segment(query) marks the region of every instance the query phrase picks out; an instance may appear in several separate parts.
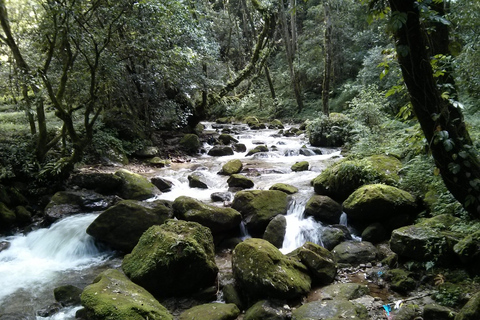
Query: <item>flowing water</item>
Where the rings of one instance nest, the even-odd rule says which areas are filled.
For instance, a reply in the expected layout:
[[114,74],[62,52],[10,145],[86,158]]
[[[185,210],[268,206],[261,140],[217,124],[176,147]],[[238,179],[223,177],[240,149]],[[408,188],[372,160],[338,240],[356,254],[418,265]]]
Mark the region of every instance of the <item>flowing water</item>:
[[[298,188],[299,192],[293,196],[287,215],[287,230],[282,252],[287,253],[302,245],[306,240],[321,244],[321,233],[323,226],[311,218],[304,218],[303,213],[306,202],[314,193],[310,183],[326,166],[340,157],[340,149],[310,148],[306,136],[286,137],[277,135],[278,130],[262,130],[254,131],[240,125],[237,134],[231,134],[249,150],[258,145],[267,145],[272,151],[260,153],[247,157],[245,153],[236,153],[232,156],[212,157],[205,154],[194,158],[185,163],[173,163],[168,168],[154,169],[148,176],[161,176],[174,184],[171,191],[160,194],[159,199],[173,200],[182,195],[190,196],[206,202],[211,202],[210,195],[214,192],[224,192],[228,190],[227,177],[217,174],[225,163],[232,159],[240,159],[243,164],[243,173],[255,182],[255,189],[269,189],[274,183],[287,183]],[[66,218],[54,224],[49,229],[40,229],[27,234],[0,239],[11,243],[10,248],[0,252],[0,315],[11,313],[26,315],[24,319],[35,319],[36,311],[45,307],[54,302],[53,289],[61,285],[71,284],[83,287],[91,282],[100,271],[109,267],[119,267],[120,261],[113,252],[98,246],[85,230],[98,214],[89,213]],[[188,187],[188,176],[194,172],[205,177],[209,189],[193,189]],[[48,319],[64,320],[73,318],[78,307],[64,309]],[[291,166],[297,162],[307,160],[311,166],[308,171],[292,172]],[[207,132],[213,132],[212,124],[207,123]],[[206,144],[203,148],[207,150],[212,147]],[[299,152],[303,146],[305,152]],[[248,237],[247,229],[244,237]],[[322,153],[316,155],[319,149]]]

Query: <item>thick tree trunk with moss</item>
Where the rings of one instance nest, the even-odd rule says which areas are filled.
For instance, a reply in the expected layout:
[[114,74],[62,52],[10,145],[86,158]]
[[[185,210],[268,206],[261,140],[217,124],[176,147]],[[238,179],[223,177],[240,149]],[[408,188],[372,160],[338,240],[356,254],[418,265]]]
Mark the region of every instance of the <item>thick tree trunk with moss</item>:
[[395,32],[396,40],[397,56],[402,69],[402,73],[408,90],[413,108],[429,145],[433,157],[447,188],[470,214],[480,217],[480,164],[477,152],[473,149],[471,139],[467,130],[461,110],[450,101],[442,97],[434,77],[427,48],[427,41],[420,22],[419,8],[414,0],[389,0],[393,16],[404,17],[407,21]]

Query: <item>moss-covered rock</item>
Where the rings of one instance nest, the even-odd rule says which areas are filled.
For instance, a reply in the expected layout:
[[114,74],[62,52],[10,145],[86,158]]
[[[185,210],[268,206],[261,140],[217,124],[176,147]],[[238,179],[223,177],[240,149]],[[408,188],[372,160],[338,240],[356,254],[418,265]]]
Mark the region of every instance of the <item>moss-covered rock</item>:
[[196,154],[200,148],[201,147],[201,143],[199,137],[195,134],[185,134],[180,141],[180,147],[188,153],[191,154]]
[[277,302],[266,300],[260,300],[248,309],[245,314],[244,319],[245,320],[286,320],[291,319],[291,310],[287,309],[281,304]]
[[233,174],[228,178],[227,183],[230,188],[234,188],[245,189],[253,188],[254,184],[252,180],[241,174]]
[[188,176],[187,178],[189,182],[189,187],[192,188],[208,189],[208,186],[204,176],[202,174],[198,173],[193,173],[189,175]]
[[54,289],[54,294],[55,300],[61,304],[63,306],[77,305],[81,303],[81,301],[80,296],[83,290],[75,286],[71,285],[63,285],[65,286],[61,286]]
[[89,173],[81,173],[73,175],[70,179],[70,184],[75,185],[81,188],[92,190],[102,194],[116,194],[119,192],[122,185],[122,179],[114,174],[110,173],[97,172]]
[[353,303],[347,300],[339,299],[333,300],[320,300],[307,303],[292,312],[292,320],[310,320],[314,319],[335,320],[345,319],[358,320],[369,320],[368,311],[363,305]]
[[423,319],[426,320],[452,320],[455,318],[456,312],[450,308],[436,304],[428,304],[424,306],[423,315]]
[[233,272],[237,285],[245,295],[250,302],[256,299],[266,298],[289,299],[297,298],[307,293],[311,287],[311,280],[307,273],[307,268],[302,264],[295,260],[284,255],[274,246],[265,240],[261,239],[250,238],[239,244],[234,248],[232,259]]
[[278,119],[275,119],[268,123],[267,127],[270,129],[284,129],[284,126],[282,122]]
[[236,193],[232,203],[232,207],[240,212],[246,222],[247,227],[251,235],[256,236],[262,236],[269,222],[278,214],[286,214],[288,207],[288,197],[284,192],[273,190],[244,190]]
[[309,168],[309,162],[307,161],[299,161],[301,162],[296,162],[295,164],[291,166],[291,170],[294,172],[296,172],[307,171]]
[[244,303],[243,302],[240,294],[237,289],[233,283],[228,283],[223,286],[222,290],[223,296],[225,303],[232,303],[236,305],[240,310],[243,310]]
[[239,227],[242,219],[241,214],[236,210],[231,208],[221,207],[206,204],[193,198],[185,196],[179,196],[173,203],[173,210],[176,217],[183,220],[196,222],[209,228],[213,234],[229,232]]
[[14,211],[10,210],[4,203],[0,202],[0,230],[6,230],[14,224],[16,220],[16,216]]
[[252,149],[247,152],[246,156],[250,156],[255,154],[257,153],[264,152],[268,152],[269,150],[267,146],[263,145],[259,145]]
[[226,175],[230,175],[240,173],[243,168],[243,166],[242,162],[238,159],[232,159],[234,160],[230,160],[222,166],[222,168],[219,174]]
[[313,146],[322,147],[340,147],[350,139],[353,131],[353,120],[344,114],[336,113],[332,113],[327,117],[322,117],[307,124],[307,130],[310,144]]
[[366,285],[355,283],[336,283],[324,287],[319,290],[319,293],[323,300],[333,299],[348,300],[353,300],[361,297],[369,293],[369,289]]
[[161,168],[169,166],[171,163],[171,161],[167,159],[163,159],[159,157],[152,157],[154,158],[150,158],[143,162],[150,166],[158,168]]
[[213,286],[218,272],[218,268],[215,263],[213,238],[210,229],[197,223],[179,220],[169,220],[161,226],[153,226],[144,233],[131,253],[125,256],[122,265],[123,271],[132,281],[143,287],[156,296],[174,296],[191,294],[207,287]]
[[228,117],[219,117],[221,118],[217,118],[215,122],[218,124],[228,124],[232,122],[232,118]]
[[114,269],[110,269],[103,272],[94,280],[93,284],[86,287],[81,295],[82,304],[86,311],[88,319],[95,320],[142,320],[146,319],[157,320],[173,320],[173,316],[146,290],[132,282],[119,271]]
[[121,169],[115,172],[115,174],[122,179],[122,184],[120,196],[125,199],[138,200],[144,200],[155,196],[161,193],[159,189],[154,185],[146,178],[138,174],[129,171],[124,169]]
[[362,232],[361,237],[363,241],[367,241],[375,244],[383,241],[387,239],[388,234],[386,229],[384,228],[382,224],[378,223],[373,223],[365,228]]
[[453,249],[455,253],[460,259],[464,264],[468,264],[473,270],[480,270],[480,230],[474,233],[467,236],[454,245]]
[[228,146],[215,146],[209,150],[208,153],[209,156],[219,157],[224,156],[233,155],[234,153],[232,147]]
[[230,135],[228,134],[222,133],[218,138],[219,141],[224,145],[229,145],[233,143],[238,143],[239,141]]
[[130,252],[135,246],[143,233],[149,228],[154,225],[159,225],[163,223],[173,215],[170,202],[161,200],[150,202],[143,202],[132,200],[123,200],[100,214],[87,228],[86,232],[96,239],[106,243],[113,248],[126,252]]
[[278,215],[272,219],[268,225],[263,236],[263,239],[268,241],[278,248],[282,247],[285,236],[286,231],[287,223],[286,219],[284,215]]
[[345,241],[335,247],[332,251],[334,255],[337,262],[344,263],[348,263],[354,265],[371,262],[376,259],[377,249],[370,242],[362,241]]
[[480,292],[476,292],[478,293],[474,294],[461,310],[460,310],[458,314],[456,315],[455,320],[475,320],[480,319]]
[[153,177],[149,180],[162,192],[169,192],[174,185],[172,181],[165,179],[161,177],[157,176],[158,177]]
[[328,250],[332,250],[334,247],[343,242],[348,238],[352,239],[348,231],[348,230],[349,229],[345,230],[342,228],[328,226],[324,228],[322,235],[322,242],[324,247]]
[[312,216],[315,220],[326,223],[331,224],[338,224],[341,216],[343,212],[342,210],[342,206],[330,197],[321,195],[313,195],[306,203],[304,212],[305,216]]
[[269,188],[269,190],[276,190],[284,192],[289,195],[297,193],[299,191],[298,188],[295,187],[291,185],[283,183],[276,183]]
[[216,303],[207,303],[209,304],[204,304],[193,307],[185,311],[179,316],[179,320],[195,320],[199,319],[218,320],[235,320],[240,315],[240,311],[238,307],[234,304]]
[[416,282],[411,276],[410,272],[402,269],[391,269],[386,272],[385,276],[385,280],[389,282],[391,289],[400,293],[405,294],[410,291],[416,288]]
[[15,209],[16,223],[23,226],[28,224],[31,223],[32,219],[32,214],[30,211],[30,210],[23,206],[17,206]]
[[314,282],[323,285],[331,283],[334,279],[337,272],[336,263],[335,263],[333,254],[328,250],[320,246],[310,242],[306,242],[305,244],[288,255],[288,256],[297,258],[301,262],[307,267]]
[[342,160],[328,167],[319,174],[312,182],[314,189],[317,194],[327,195],[340,202],[345,200],[351,193],[361,186],[365,184],[384,183],[382,184],[393,185],[399,181],[398,173],[401,168],[401,162],[395,157],[384,155],[377,155],[358,160]]

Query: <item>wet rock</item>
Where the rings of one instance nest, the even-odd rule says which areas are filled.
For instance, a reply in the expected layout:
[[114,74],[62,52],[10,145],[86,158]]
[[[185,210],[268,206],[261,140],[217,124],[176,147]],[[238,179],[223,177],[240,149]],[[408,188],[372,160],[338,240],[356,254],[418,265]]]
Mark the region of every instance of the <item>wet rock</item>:
[[417,320],[420,315],[420,311],[418,307],[418,306],[412,304],[403,305],[400,309],[395,312],[395,319],[402,320]]
[[368,263],[373,261],[376,259],[377,249],[369,242],[361,241],[345,241],[335,247],[332,251],[335,257],[337,262],[342,263],[348,263],[353,265],[357,265],[361,263]]
[[361,235],[362,240],[370,242],[374,244],[378,243],[386,239],[388,234],[385,228],[379,223],[375,223],[368,226],[368,227],[364,229]]
[[55,300],[63,306],[79,305],[81,302],[80,296],[83,290],[75,286],[71,285],[63,285],[65,286],[58,287],[54,289],[54,294]]
[[320,246],[310,242],[306,242],[303,246],[288,254],[288,256],[297,258],[301,262],[307,267],[314,283],[323,285],[331,283],[334,279],[337,272],[336,264],[332,253],[326,249]]
[[302,162],[297,162],[293,165],[291,166],[291,170],[294,172],[307,171],[309,169],[309,165],[308,161],[300,161]]
[[201,146],[201,143],[199,137],[195,134],[185,134],[182,138],[179,143],[181,148],[187,152],[187,153],[192,155],[197,154]]
[[146,290],[132,282],[118,270],[110,269],[103,272],[94,280],[93,284],[86,287],[81,296],[81,301],[88,319],[93,320],[103,320],[107,319],[124,320],[142,320],[147,318],[153,320],[173,320],[173,317],[164,306],[163,306]]
[[267,152],[269,151],[268,147],[264,145],[259,145],[253,149],[249,150],[246,156],[250,156],[256,154],[256,153]]
[[331,227],[325,227],[322,234],[322,241],[323,245],[326,249],[331,250],[336,246],[348,239],[347,238],[345,231],[341,229],[334,227],[329,226]]
[[10,247],[11,243],[7,241],[0,241],[0,252],[1,252],[8,249]]
[[211,194],[210,199],[214,202],[227,202],[231,201],[232,197],[232,196],[230,192],[215,192]]
[[205,180],[205,177],[202,175],[198,173],[193,173],[187,177],[189,182],[189,187],[192,188],[208,189],[208,185],[207,184],[204,180]]
[[28,224],[31,223],[32,219],[32,213],[26,207],[22,206],[17,206],[15,209],[16,223],[23,226]]
[[105,173],[99,172],[97,173],[82,173],[73,175],[70,180],[70,184],[75,185],[81,188],[92,190],[102,194],[115,194],[119,193],[122,185],[122,179],[118,176],[114,174],[110,173]]
[[169,220],[161,226],[156,225],[151,227],[144,233],[131,253],[125,256],[122,264],[122,268],[126,275],[134,282],[143,287],[156,296],[163,297],[188,295],[214,285],[218,272],[218,268],[215,263],[213,238],[210,229],[195,222],[176,220]]
[[11,313],[7,314],[1,314],[0,316],[0,320],[36,320],[37,318],[33,316],[26,314]]
[[231,122],[231,118],[229,117],[220,117],[222,118],[217,118],[216,121],[217,124],[230,124]]
[[230,175],[240,173],[243,167],[243,166],[242,162],[238,159],[234,159],[227,162],[227,163],[223,165],[221,170],[219,173],[219,174],[226,175]]
[[114,173],[122,179],[122,185],[120,195],[123,199],[142,200],[149,199],[162,192],[154,185],[146,178],[138,174],[129,171],[124,169],[121,169]]
[[226,284],[222,289],[223,295],[223,299],[224,299],[226,303],[230,303],[235,304],[238,308],[242,310],[244,305],[241,298],[239,293],[235,286],[232,284]]
[[467,303],[462,308],[455,317],[455,320],[476,320],[480,319],[480,292],[477,292],[477,293],[473,295]]
[[214,146],[213,148],[208,151],[208,155],[211,156],[218,157],[232,155],[234,154],[232,147],[228,146]]
[[173,203],[173,211],[175,216],[179,219],[196,222],[209,228],[213,234],[223,233],[227,233],[239,227],[242,218],[240,213],[236,209],[215,206],[206,204],[193,198],[185,196],[179,196]]
[[136,151],[135,151],[134,155],[141,158],[152,158],[158,155],[159,154],[159,150],[157,147],[153,146],[146,146],[141,149]]
[[238,143],[239,141],[231,136],[231,135],[223,133],[218,138],[219,141],[224,145],[229,145],[233,143]]
[[267,126],[269,129],[284,129],[284,125],[283,124],[280,120],[276,119],[274,119],[274,120],[270,122]]
[[411,273],[405,270],[401,269],[391,269],[386,272],[385,276],[385,280],[390,283],[390,288],[395,291],[400,293],[405,294],[412,290],[416,288],[417,285],[415,280],[411,277]]
[[233,147],[235,151],[236,152],[243,153],[247,151],[246,145],[241,143],[237,143],[233,145]]
[[253,188],[254,184],[254,182],[250,179],[241,174],[231,174],[227,181],[229,188],[247,189],[252,188]]
[[170,160],[163,159],[159,157],[154,157],[145,161],[146,164],[150,166],[158,168],[162,168],[167,166],[171,164]]
[[245,314],[244,320],[256,320],[260,319],[265,320],[286,320],[291,319],[291,311],[288,305],[282,305],[281,303],[267,300],[260,300],[248,309]]
[[460,259],[462,263],[467,264],[474,270],[480,270],[480,231],[478,231],[464,238],[454,245],[453,249],[455,253]]
[[354,283],[335,283],[337,284],[332,284],[322,288],[318,291],[323,300],[331,299],[336,300],[334,299],[347,300],[352,300],[357,299],[369,293],[369,288],[365,285]]
[[240,311],[238,307],[234,304],[216,303],[210,303],[208,304],[204,304],[193,307],[185,311],[179,316],[179,320],[194,320],[198,319],[221,320],[235,320],[240,315]]
[[15,223],[16,219],[16,215],[15,215],[14,211],[10,210],[4,203],[0,202],[0,230],[6,230]]
[[44,308],[37,311],[37,315],[41,317],[50,317],[54,315],[59,312],[62,307],[62,305],[58,303],[54,303]]
[[455,317],[456,313],[455,311],[447,307],[436,304],[428,304],[424,306],[423,315],[423,320],[451,320]]
[[295,187],[291,185],[282,183],[276,183],[269,188],[269,190],[276,190],[284,192],[290,195],[298,192],[298,188]]
[[[300,148],[299,150],[299,154],[302,155],[307,156],[307,157],[316,155],[317,153],[313,150],[306,148]],[[304,169],[307,170],[309,169]],[[293,171],[293,168],[292,169]]]
[[306,267],[297,261],[282,254],[277,248],[267,241],[262,239],[250,238],[237,245],[233,252],[232,261],[233,271],[236,283],[242,293],[246,296],[248,301],[266,297],[281,299],[290,299],[297,298],[305,294],[310,290],[311,284],[311,280]]
[[343,213],[342,206],[331,198],[327,196],[319,195],[313,195],[306,204],[304,214],[307,216],[313,216],[315,220],[326,223],[333,224],[339,223],[340,217]]
[[263,236],[263,239],[268,241],[276,247],[281,248],[284,240],[286,231],[287,223],[286,219],[284,215],[276,215],[270,222],[267,227]]
[[171,204],[167,201],[160,200],[151,202],[143,202],[132,200],[125,200],[120,202],[116,205],[106,210],[97,217],[88,228],[86,232],[98,240],[105,242],[113,248],[126,252],[130,252],[134,247],[143,233],[153,225],[158,225],[163,223],[173,215]]
[[162,192],[166,192],[170,191],[174,184],[170,181],[164,178],[160,177],[152,177],[150,181]]
[[292,312],[292,320],[303,320],[320,319],[331,320],[340,319],[365,320],[369,320],[367,309],[362,305],[353,303],[347,300],[337,299],[333,300],[322,300],[310,302],[305,304]]
[[284,192],[273,190],[244,190],[236,193],[232,204],[232,208],[237,210],[241,213],[249,231],[252,236],[262,236],[269,222],[276,216],[280,214],[286,214],[288,207],[288,197]]

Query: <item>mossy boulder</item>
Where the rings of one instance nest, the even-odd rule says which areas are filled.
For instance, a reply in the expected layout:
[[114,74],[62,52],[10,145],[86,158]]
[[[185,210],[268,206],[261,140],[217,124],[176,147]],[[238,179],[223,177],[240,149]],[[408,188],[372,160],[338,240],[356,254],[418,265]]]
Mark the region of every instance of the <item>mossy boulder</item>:
[[87,228],[86,232],[96,239],[106,243],[113,248],[126,252],[130,252],[135,246],[143,233],[149,228],[154,225],[160,225],[173,216],[173,212],[170,202],[162,200],[150,202],[142,202],[134,200],[124,200],[102,212]]
[[173,317],[148,291],[132,282],[118,270],[109,269],[97,276],[93,283],[85,288],[81,295],[82,304],[86,311],[87,318],[91,320],[142,320],[146,319],[157,320],[173,320]]
[[8,208],[4,203],[0,202],[0,230],[6,230],[14,224],[16,220],[16,217],[15,212]]
[[241,213],[249,231],[252,236],[262,236],[268,224],[273,218],[279,214],[286,214],[288,207],[288,197],[286,193],[275,190],[244,190],[236,193],[232,203],[232,207]]
[[222,133],[218,138],[219,141],[224,145],[229,145],[234,143],[238,143],[239,141],[230,135],[225,133]]
[[167,179],[157,176],[155,177],[153,177],[149,180],[162,192],[169,192],[174,185],[173,182]]
[[423,320],[454,320],[456,313],[453,309],[438,304],[432,303],[434,304],[428,304],[424,306],[423,315]]
[[268,241],[278,248],[282,247],[285,236],[286,231],[287,223],[286,219],[284,215],[278,215],[272,219],[268,225],[263,236],[263,239]]
[[150,158],[143,162],[150,166],[158,168],[161,168],[169,166],[171,163],[171,161],[167,159],[163,159],[160,157],[155,156],[155,157]]
[[393,217],[398,215],[405,214],[415,217],[419,210],[414,197],[409,193],[395,187],[382,184],[365,185],[359,188],[346,199],[343,203],[343,209],[347,215],[349,222],[353,222],[360,221],[364,223],[377,222],[382,222],[387,221]]
[[233,174],[228,178],[227,183],[230,188],[234,188],[245,189],[253,188],[254,184],[252,180],[241,174]]
[[199,137],[195,134],[185,134],[181,139],[179,143],[181,148],[190,154],[196,154],[200,148],[201,147],[201,143]]
[[342,263],[346,263],[356,265],[363,263],[367,263],[372,262],[376,259],[377,251],[376,247],[372,243],[364,241],[345,241],[336,246],[332,251],[334,255],[337,262]]
[[395,291],[400,293],[405,294],[412,290],[416,288],[417,284],[415,280],[411,277],[411,273],[405,270],[401,269],[390,269],[385,274],[385,280],[390,283],[390,288]]
[[348,198],[351,193],[361,186],[365,184],[383,183],[389,185],[396,184],[399,180],[398,173],[402,166],[401,162],[397,158],[386,155],[376,155],[357,160],[342,160],[328,167],[319,174],[312,182],[315,193],[329,196],[337,201],[341,202]]
[[161,193],[159,189],[154,185],[146,178],[136,173],[131,172],[125,169],[121,169],[115,172],[115,174],[122,179],[122,185],[120,195],[123,199],[140,200],[145,200]]
[[314,121],[309,122],[307,125],[307,129],[309,141],[312,146],[321,147],[342,147],[350,138],[353,131],[353,120],[344,114],[336,113],[332,113],[327,117],[321,117]]
[[455,318],[455,320],[475,320],[480,319],[480,292],[477,292],[477,293],[473,295],[467,303],[463,307],[458,313]]
[[80,296],[83,290],[75,286],[71,285],[63,285],[65,286],[61,286],[54,289],[54,294],[55,300],[61,304],[63,306],[79,305],[81,302]]
[[230,124],[232,122],[232,118],[228,117],[219,117],[221,118],[217,118],[215,122],[218,124]]
[[379,223],[373,223],[365,228],[362,232],[361,237],[363,241],[367,241],[375,244],[383,241],[387,239],[388,235],[387,231],[383,225]]
[[243,168],[243,166],[242,162],[238,159],[234,159],[229,161],[223,165],[221,171],[218,173],[224,175],[229,175],[236,174],[240,173]]
[[232,261],[233,272],[237,285],[246,297],[248,301],[252,301],[261,298],[291,299],[300,297],[308,292],[311,287],[311,281],[306,267],[297,261],[282,254],[277,248],[267,241],[262,239],[250,238],[239,244],[235,248],[233,252]]
[[195,320],[199,319],[218,320],[235,320],[240,315],[240,311],[238,307],[234,304],[216,303],[207,303],[209,304],[204,304],[193,307],[185,311],[179,316],[179,320]]
[[319,195],[313,195],[307,202],[305,206],[304,215],[307,216],[312,216],[316,220],[324,223],[331,224],[338,224],[341,216],[343,212],[340,204],[331,198],[327,196]]
[[32,214],[30,210],[23,206],[18,206],[15,208],[15,212],[16,220],[17,224],[18,224],[23,226],[28,224],[31,223],[32,219]]
[[322,242],[324,247],[328,250],[332,250],[334,247],[343,242],[348,238],[351,239],[351,237],[348,231],[348,228],[346,231],[345,229],[336,227],[328,226],[324,228],[322,235]]
[[324,287],[319,290],[319,293],[323,300],[335,299],[346,300],[352,300],[357,299],[365,295],[369,294],[369,289],[367,285],[356,283],[336,283]]
[[252,149],[247,152],[246,156],[250,156],[256,154],[256,153],[267,152],[269,151],[268,147],[264,145],[259,145]]
[[91,173],[81,173],[73,175],[70,179],[69,183],[84,189],[93,190],[99,193],[104,194],[116,194],[120,191],[122,184],[122,179],[118,176],[112,173],[96,172]]
[[122,264],[122,268],[126,275],[134,282],[143,287],[156,296],[162,297],[188,295],[214,285],[218,272],[218,268],[215,263],[213,238],[210,229],[195,222],[176,220],[169,220],[163,224],[152,226],[144,233],[131,253],[125,256]]
[[468,264],[473,270],[480,270],[480,230],[474,233],[467,236],[454,245],[453,249],[455,253],[460,259],[464,264]]
[[307,161],[299,161],[301,162],[296,162],[295,164],[291,166],[291,170],[294,172],[308,171],[309,167],[309,162]]
[[291,319],[291,310],[286,308],[284,305],[276,301],[264,300],[260,300],[248,309],[245,313],[244,320],[287,320]]
[[291,185],[283,183],[276,183],[269,188],[269,190],[276,190],[284,192],[289,195],[297,193],[299,191],[298,188],[295,187]]
[[337,299],[333,300],[320,300],[307,303],[292,312],[292,320],[310,320],[314,319],[333,320],[347,319],[356,320],[370,320],[368,312],[365,306],[341,299]]
[[238,228],[241,222],[242,218],[241,214],[236,210],[231,208],[214,206],[215,205],[209,205],[190,197],[184,196],[179,196],[173,203],[173,211],[175,216],[179,219],[196,222],[209,228],[213,234],[229,232]]
[[314,283],[323,285],[331,283],[334,279],[337,272],[336,263],[335,263],[333,254],[328,250],[319,245],[309,242],[307,242],[299,248],[287,255],[296,258],[307,267]]
[[208,153],[209,156],[218,157],[232,155],[234,154],[232,147],[228,146],[215,146],[209,150]]
[[208,189],[208,185],[206,181],[205,182],[205,178],[202,174],[198,173],[193,173],[189,175],[188,175],[187,179],[188,179],[190,189],[191,188]]
[[267,127],[270,129],[284,129],[284,126],[282,122],[278,119],[275,119],[268,123]]

